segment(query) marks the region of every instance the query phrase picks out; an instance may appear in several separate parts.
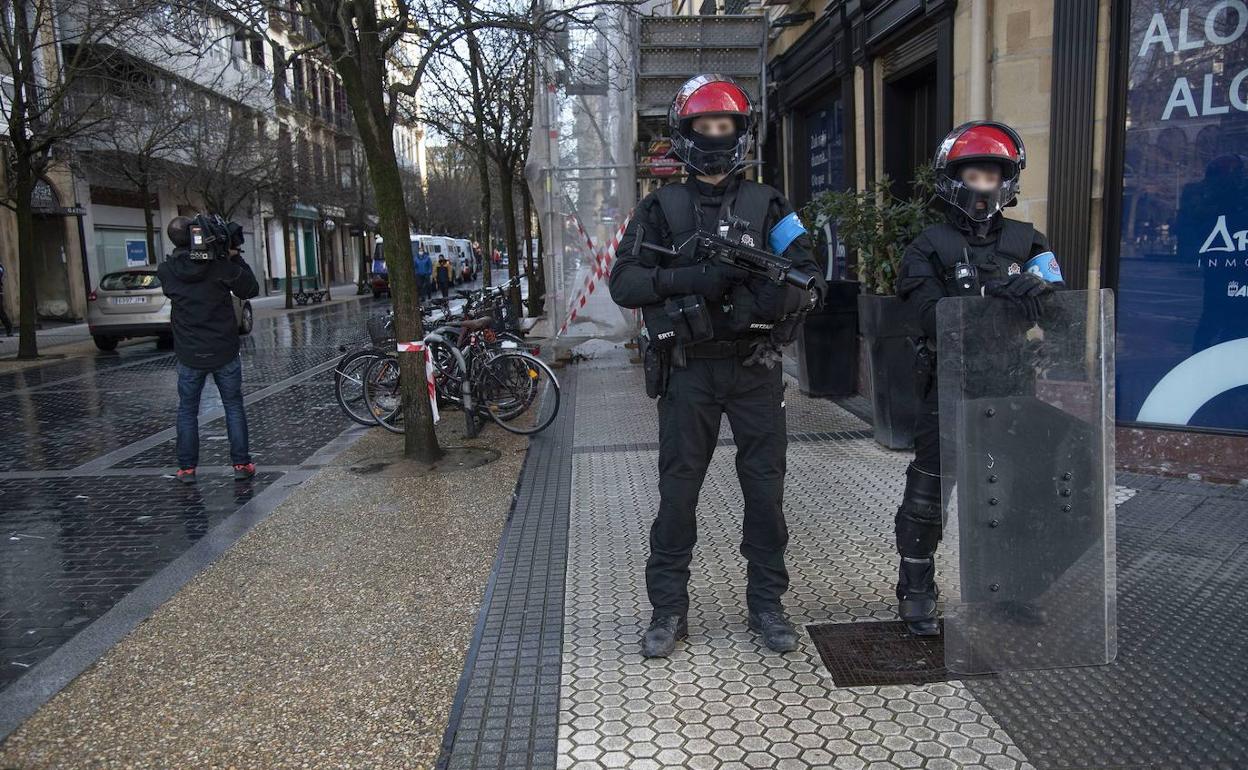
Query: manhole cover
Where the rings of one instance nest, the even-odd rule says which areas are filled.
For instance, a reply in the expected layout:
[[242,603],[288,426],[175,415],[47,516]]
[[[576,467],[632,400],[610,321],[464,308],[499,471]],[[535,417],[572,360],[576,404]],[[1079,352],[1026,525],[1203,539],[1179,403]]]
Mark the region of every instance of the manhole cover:
[[401,477],[432,473],[446,473],[474,469],[499,459],[502,454],[497,450],[484,447],[444,447],[444,453],[442,458],[431,464],[410,460],[391,454],[367,458],[350,466],[350,470],[360,475],[374,475],[388,477]]
[[824,664],[838,687],[901,685],[914,685],[970,678],[964,675],[952,674],[946,669],[944,662],[943,636],[931,637],[918,637],[909,633],[900,621],[811,625],[807,628]]

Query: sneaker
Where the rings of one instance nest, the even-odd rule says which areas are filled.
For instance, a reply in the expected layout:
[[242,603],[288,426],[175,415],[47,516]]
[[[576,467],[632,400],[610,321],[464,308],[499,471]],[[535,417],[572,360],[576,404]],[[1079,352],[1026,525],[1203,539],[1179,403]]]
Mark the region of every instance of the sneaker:
[[770,649],[776,652],[785,653],[795,650],[798,645],[798,636],[797,631],[782,611],[768,611],[757,613],[749,612],[748,623],[750,629],[762,635],[764,644]]
[[185,468],[177,470],[176,477],[179,481],[185,484],[196,483],[196,468]]
[[688,636],[687,620],[684,615],[657,615],[653,617],[642,638],[642,655],[647,658],[666,658],[674,651],[676,642]]
[[233,465],[233,475],[235,480],[246,480],[252,478],[256,473],[256,465],[253,463],[248,463],[244,464],[237,464]]

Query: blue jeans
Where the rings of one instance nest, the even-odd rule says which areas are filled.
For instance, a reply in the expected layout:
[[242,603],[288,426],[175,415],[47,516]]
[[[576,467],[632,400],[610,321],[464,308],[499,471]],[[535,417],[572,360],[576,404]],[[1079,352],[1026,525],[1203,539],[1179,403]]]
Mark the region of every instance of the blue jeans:
[[232,464],[239,465],[250,463],[247,425],[243,402],[241,358],[236,357],[230,362],[215,370],[195,369],[178,362],[177,366],[179,403],[176,426],[177,437],[176,448],[179,468],[194,468],[198,465],[199,446],[198,415],[202,391],[207,377],[211,374],[219,391],[224,409]]

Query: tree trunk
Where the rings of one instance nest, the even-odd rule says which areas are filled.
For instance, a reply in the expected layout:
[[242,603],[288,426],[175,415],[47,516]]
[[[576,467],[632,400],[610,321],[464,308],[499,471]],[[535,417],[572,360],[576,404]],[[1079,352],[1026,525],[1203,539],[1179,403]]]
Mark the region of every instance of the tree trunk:
[[37,330],[37,272],[34,238],[34,218],[31,206],[31,193],[33,188],[28,170],[25,184],[20,178],[22,164],[19,160],[16,209],[18,231],[19,273],[19,359],[34,359],[38,357]]
[[[516,224],[516,211],[514,198],[515,184],[515,172],[508,162],[498,163],[502,215],[504,222],[504,236],[509,255],[508,266],[508,277],[513,280],[518,277],[520,255]],[[520,298],[520,290],[518,284],[513,286],[509,294],[513,313],[518,317],[522,314]]]
[[322,271],[325,281],[325,301],[332,301],[331,289],[334,276],[333,263],[333,249],[329,245],[329,237],[326,230],[322,224],[318,223],[318,234],[320,239],[319,246],[319,252],[322,257]]
[[535,317],[541,315],[543,308],[540,276],[537,272],[533,241],[532,200],[527,184],[521,184],[524,220],[524,251],[526,263],[526,272],[528,279],[528,316]]
[[145,225],[145,234],[148,252],[149,265],[153,261],[159,265],[160,259],[156,249],[153,211],[151,204],[151,196],[148,183],[140,184],[140,191],[143,201],[143,209]]
[[[326,43],[333,65],[342,79],[347,102],[355,119],[374,191],[390,284],[396,336],[399,342],[422,341],[424,333],[409,238],[409,224],[401,175],[394,146],[394,118],[388,107],[386,54],[377,44],[382,37],[375,6],[368,3],[358,4],[353,20],[345,23],[346,14],[324,13],[325,4],[305,3]],[[399,359],[405,457],[430,464],[441,457],[433,422],[425,375],[424,353],[404,352],[397,354]],[[332,3],[328,9],[335,11],[342,6]]]
[[288,211],[284,207],[280,214],[283,234],[283,249],[285,265],[285,307],[291,310],[294,306],[293,275],[295,262],[294,255],[295,250],[291,233]]
[[481,190],[481,200],[483,264],[483,287],[492,285],[492,265],[493,243],[491,223],[492,205],[489,175],[489,161],[485,145],[482,97],[480,83],[480,53],[475,34],[468,32],[467,39],[470,57],[470,80],[472,91],[472,100],[478,173]]
[[[395,311],[395,331],[399,342],[420,341],[424,336],[413,262],[410,252],[408,222],[401,178],[388,133],[383,146],[374,147],[368,154],[390,283],[392,305]],[[405,430],[405,456],[425,462],[435,462],[442,455],[433,427],[429,395],[427,388],[423,353],[399,353],[402,407]]]

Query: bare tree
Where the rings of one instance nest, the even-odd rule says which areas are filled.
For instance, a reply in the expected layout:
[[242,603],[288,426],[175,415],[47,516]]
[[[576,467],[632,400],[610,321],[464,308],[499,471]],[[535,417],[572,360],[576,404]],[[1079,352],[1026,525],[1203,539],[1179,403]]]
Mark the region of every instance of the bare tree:
[[11,88],[0,88],[0,109],[9,150],[7,183],[0,204],[14,211],[17,220],[20,309],[19,359],[38,357],[36,333],[37,273],[34,239],[34,216],[31,198],[37,184],[57,155],[67,156],[69,141],[99,129],[104,119],[102,112],[93,108],[105,92],[88,86],[88,81],[107,82],[113,78],[113,65],[121,56],[122,42],[132,34],[138,22],[155,13],[158,3],[140,0],[117,4],[31,0],[0,0],[0,75],[11,80]]
[[[589,24],[598,7],[622,0],[593,0],[551,10],[530,0],[513,6],[502,0],[487,7],[475,6],[471,0],[400,0],[383,3],[376,0],[269,0],[263,11],[310,23],[315,33],[306,45],[290,53],[293,58],[318,48],[324,51],[342,82],[346,99],[357,127],[373,186],[392,290],[396,333],[401,340],[418,340],[424,337],[408,240],[408,213],[394,140],[394,129],[402,100],[416,98],[433,58],[464,40],[469,33],[493,29],[510,29],[524,34],[530,47],[571,23]],[[420,355],[406,352],[399,354],[406,455],[430,463],[442,455],[433,428]],[[237,15],[251,15],[258,27],[266,26],[254,3],[238,0]]]
[[107,122],[110,130],[88,137],[77,143],[85,165],[104,177],[121,180],[137,190],[142,200],[148,257],[158,259],[154,205],[159,183],[165,179],[178,176],[172,170],[177,159],[187,146],[193,114],[188,105],[178,97],[173,82],[145,70],[136,70],[113,98],[104,99],[98,107],[108,112]]

